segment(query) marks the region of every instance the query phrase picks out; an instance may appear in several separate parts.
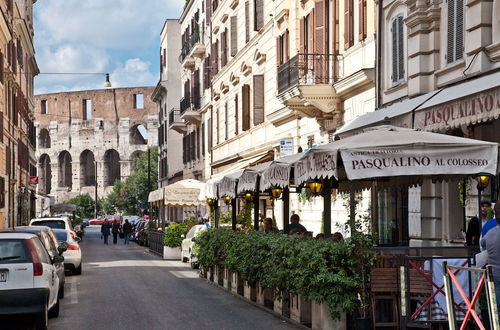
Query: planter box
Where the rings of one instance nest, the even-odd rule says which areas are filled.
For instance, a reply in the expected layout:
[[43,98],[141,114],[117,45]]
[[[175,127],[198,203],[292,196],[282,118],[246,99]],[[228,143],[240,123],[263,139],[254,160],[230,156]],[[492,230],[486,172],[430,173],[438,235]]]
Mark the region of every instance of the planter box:
[[245,298],[250,299],[248,300],[256,301],[256,290],[255,286],[251,286],[247,281],[245,281],[244,286],[244,294]]
[[225,269],[218,266],[215,267],[214,282],[221,286],[225,285],[224,284],[224,273]]
[[281,293],[281,296],[278,292],[273,296],[275,297],[274,301],[274,305],[273,308],[275,312],[285,317],[290,318],[290,295],[286,293]]
[[295,321],[305,325],[310,326],[312,322],[311,311],[311,302],[302,297],[298,295],[290,295],[290,318]]
[[223,269],[224,273],[223,284],[224,288],[225,288],[230,291],[232,290],[232,273],[229,269],[225,268]]
[[163,248],[163,259],[170,260],[180,260],[181,254],[181,248],[179,247],[173,248],[165,246]]
[[341,318],[338,320],[333,320],[329,311],[327,305],[320,303],[312,302],[312,309],[311,313],[312,319],[312,329],[317,330],[329,329],[334,330],[346,330],[347,326],[346,325],[346,314],[341,312]]
[[256,285],[256,295],[257,293],[256,301],[257,303],[262,305],[268,308],[273,309],[274,307],[274,300],[273,289],[263,289],[260,285]]
[[232,273],[231,287],[231,291],[236,294],[238,294],[243,296],[244,294],[244,282],[239,275],[239,274],[236,273]]

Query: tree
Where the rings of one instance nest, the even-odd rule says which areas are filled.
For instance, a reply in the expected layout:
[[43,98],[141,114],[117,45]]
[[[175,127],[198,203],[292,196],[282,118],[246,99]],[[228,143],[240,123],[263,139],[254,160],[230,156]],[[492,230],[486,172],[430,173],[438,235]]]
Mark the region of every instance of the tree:
[[77,206],[76,213],[77,216],[81,218],[92,218],[94,215],[95,206],[95,202],[89,194],[82,194],[73,198],[68,202]]
[[150,191],[157,189],[158,167],[158,151],[157,147],[149,147],[150,169],[151,188],[148,187],[148,153],[142,153],[134,162],[131,175],[123,182],[117,180],[113,187],[113,191],[108,195],[103,203],[103,208],[107,210],[120,211],[128,215],[141,215],[141,208],[147,205]]

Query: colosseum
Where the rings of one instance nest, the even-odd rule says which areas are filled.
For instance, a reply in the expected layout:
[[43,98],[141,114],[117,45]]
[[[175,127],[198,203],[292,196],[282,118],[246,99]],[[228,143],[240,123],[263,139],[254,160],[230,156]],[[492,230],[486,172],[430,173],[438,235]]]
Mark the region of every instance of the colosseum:
[[45,94],[35,96],[35,125],[38,133],[36,154],[39,180],[37,202],[37,216],[48,213],[50,205],[64,202],[80,194],[87,193],[94,197],[96,183],[99,198],[106,196],[111,190],[115,181],[124,179],[130,175],[134,158],[147,150],[148,146],[157,145],[158,121],[156,104],[150,100],[154,87],[134,87]]

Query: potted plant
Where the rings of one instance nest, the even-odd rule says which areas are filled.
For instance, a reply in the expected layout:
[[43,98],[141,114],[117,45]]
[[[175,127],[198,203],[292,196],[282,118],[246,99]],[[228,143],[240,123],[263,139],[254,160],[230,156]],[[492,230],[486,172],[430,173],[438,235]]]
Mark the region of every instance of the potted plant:
[[180,223],[178,224],[172,224],[168,226],[165,230],[164,238],[163,243],[164,243],[163,252],[163,259],[174,259],[179,260],[181,256],[181,248],[183,237],[187,232],[187,227],[185,223]]

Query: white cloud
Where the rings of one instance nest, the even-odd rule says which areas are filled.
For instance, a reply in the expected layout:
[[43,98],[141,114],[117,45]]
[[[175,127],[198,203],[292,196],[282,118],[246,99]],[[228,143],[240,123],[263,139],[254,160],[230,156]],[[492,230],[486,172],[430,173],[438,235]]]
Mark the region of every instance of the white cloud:
[[[36,58],[41,72],[65,72],[69,73],[86,72],[110,72],[113,87],[155,85],[158,76],[159,36],[165,19],[180,17],[185,0],[45,0],[35,3],[35,42]],[[36,79],[35,89],[37,94],[50,92],[102,88],[103,78],[99,77],[71,75],[42,75]]]

